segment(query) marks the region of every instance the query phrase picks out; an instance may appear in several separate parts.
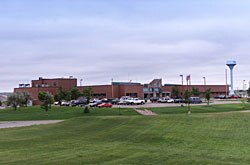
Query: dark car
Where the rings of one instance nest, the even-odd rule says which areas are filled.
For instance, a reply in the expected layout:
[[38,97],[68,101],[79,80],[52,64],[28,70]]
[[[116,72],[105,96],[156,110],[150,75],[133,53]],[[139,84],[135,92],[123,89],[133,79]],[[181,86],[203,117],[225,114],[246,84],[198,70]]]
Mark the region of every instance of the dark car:
[[152,97],[151,96],[150,101],[154,103],[158,101],[160,99],[157,97]]
[[118,104],[120,100],[121,99],[115,98],[110,98],[109,100],[108,98],[108,103],[110,103],[114,105],[114,104]]
[[174,99],[174,103],[184,103],[184,102],[183,98],[179,97],[177,97]]
[[83,97],[79,97],[77,100],[73,100],[71,103],[71,106],[83,106],[87,104],[87,99]]
[[190,98],[189,97],[190,103],[197,104],[202,103],[202,100],[198,97],[191,97]]

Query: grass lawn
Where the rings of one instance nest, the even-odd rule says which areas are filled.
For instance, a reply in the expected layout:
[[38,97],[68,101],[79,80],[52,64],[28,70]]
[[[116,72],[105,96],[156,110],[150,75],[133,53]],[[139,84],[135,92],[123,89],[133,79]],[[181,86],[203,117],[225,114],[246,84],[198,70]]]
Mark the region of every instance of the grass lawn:
[[[235,111],[250,110],[250,104],[248,103],[247,102],[244,106],[244,110],[242,104],[229,104],[211,105],[205,105],[201,106],[197,105],[193,106],[191,104],[190,109],[193,114],[194,113],[205,113],[222,112]],[[158,114],[182,114],[187,113],[187,109],[186,105],[184,104],[185,106],[183,107],[180,106],[176,107],[165,107],[147,108],[153,111]]]
[[250,160],[250,113],[199,113],[199,109],[204,109],[209,112],[232,111],[238,111],[241,105],[219,105],[215,105],[212,110],[202,107],[192,107],[197,109],[194,114],[189,115],[182,113],[178,113],[178,110],[172,107],[169,109],[153,109],[160,115],[154,116],[139,116],[130,109],[121,109],[123,115],[119,115],[118,109],[93,109],[90,114],[84,114],[80,108],[60,108],[56,107],[50,111],[48,115],[43,116],[45,113],[36,107],[20,109],[15,112],[12,110],[5,110],[0,112],[1,120],[11,120],[15,119],[19,120],[40,119],[68,119],[61,123],[0,130],[0,164],[26,164],[56,164],[60,165],[77,164],[176,164],[221,164],[240,164],[249,164]]
[[91,108],[91,112],[89,113],[83,113],[83,107],[68,107],[52,106],[52,108],[47,112],[46,112],[38,106],[35,106],[31,107],[25,107],[19,108],[15,111],[13,108],[9,108],[5,110],[0,110],[0,121],[8,121],[29,120],[44,120],[63,119],[67,119],[76,117],[87,116],[111,116],[130,115],[137,115],[137,113],[131,109],[129,108],[124,108],[119,110],[119,108]]

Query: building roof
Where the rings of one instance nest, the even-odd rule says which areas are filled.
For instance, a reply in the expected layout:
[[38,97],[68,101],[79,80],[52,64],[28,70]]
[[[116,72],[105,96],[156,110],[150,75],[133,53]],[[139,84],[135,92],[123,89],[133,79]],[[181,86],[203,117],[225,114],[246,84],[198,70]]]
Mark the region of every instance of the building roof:
[[180,84],[164,84],[164,86],[183,86]]
[[141,83],[129,82],[112,82],[112,85],[141,85]]

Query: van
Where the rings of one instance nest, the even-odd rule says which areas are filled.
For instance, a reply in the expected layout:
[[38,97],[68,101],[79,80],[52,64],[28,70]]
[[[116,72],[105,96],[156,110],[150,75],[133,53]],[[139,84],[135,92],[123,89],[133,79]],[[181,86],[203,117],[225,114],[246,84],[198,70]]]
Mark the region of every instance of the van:
[[189,99],[190,103],[197,104],[202,103],[201,99],[198,97],[190,97]]

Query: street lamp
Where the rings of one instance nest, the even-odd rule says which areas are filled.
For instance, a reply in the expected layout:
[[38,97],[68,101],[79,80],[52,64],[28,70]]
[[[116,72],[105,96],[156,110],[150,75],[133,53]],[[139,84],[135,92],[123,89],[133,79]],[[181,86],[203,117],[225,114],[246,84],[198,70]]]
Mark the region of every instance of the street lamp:
[[82,86],[82,83],[83,79],[80,79],[80,86]]
[[183,75],[182,74],[178,76],[182,77],[181,78],[182,84],[182,90],[181,94],[183,97]]
[[245,80],[243,80],[243,86],[242,95],[244,98],[245,94]]
[[204,81],[204,82],[205,92],[206,90],[206,77],[203,77]]

